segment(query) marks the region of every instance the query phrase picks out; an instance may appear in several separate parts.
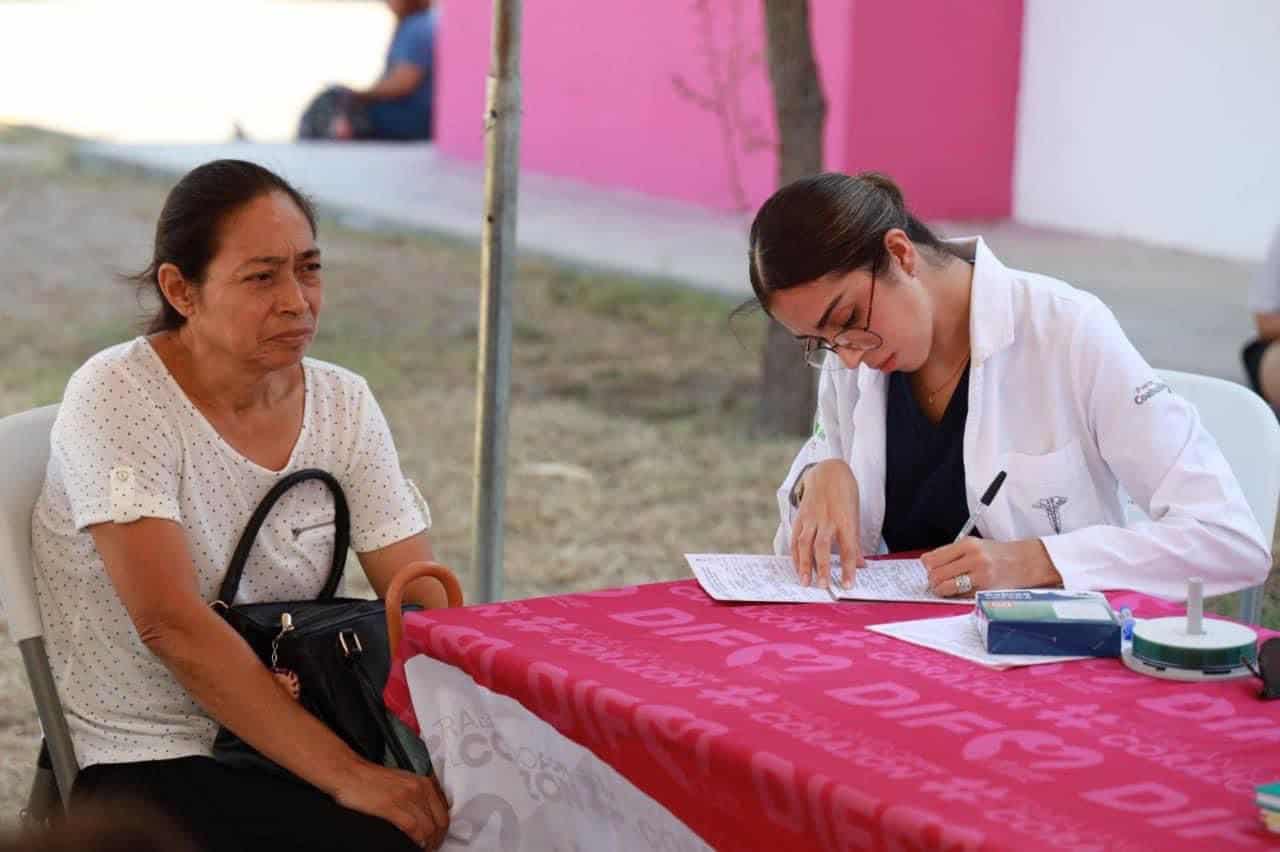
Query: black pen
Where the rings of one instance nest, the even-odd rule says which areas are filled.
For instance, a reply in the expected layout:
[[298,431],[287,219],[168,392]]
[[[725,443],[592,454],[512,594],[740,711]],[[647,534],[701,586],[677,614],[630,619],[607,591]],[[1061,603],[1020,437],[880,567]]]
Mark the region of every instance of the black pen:
[[1006,477],[1006,471],[1000,471],[991,483],[981,498],[979,505],[966,522],[956,537],[955,542],[958,542],[972,531],[984,510],[989,506],[1000,489]]

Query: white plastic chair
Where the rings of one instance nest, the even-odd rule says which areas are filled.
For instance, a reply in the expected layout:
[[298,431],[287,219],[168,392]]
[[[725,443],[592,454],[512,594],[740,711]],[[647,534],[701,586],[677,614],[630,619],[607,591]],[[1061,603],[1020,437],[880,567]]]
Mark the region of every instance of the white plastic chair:
[[[19,646],[52,765],[59,795],[65,808],[78,767],[70,734],[54,683],[43,639],[43,627],[35,587],[30,536],[32,512],[44,482],[50,449],[50,432],[59,406],[52,405],[0,418],[0,537],[0,599],[12,638]],[[39,772],[29,808],[35,812],[38,799],[45,800],[49,793],[40,790]]]
[[[1202,375],[1170,370],[1158,370],[1159,374],[1170,387],[1198,409],[1202,423],[1217,442],[1239,483],[1269,547],[1273,540],[1280,501],[1280,425],[1272,408],[1250,389],[1230,381]],[[1257,625],[1261,620],[1263,584],[1241,591],[1239,618],[1247,623]]]

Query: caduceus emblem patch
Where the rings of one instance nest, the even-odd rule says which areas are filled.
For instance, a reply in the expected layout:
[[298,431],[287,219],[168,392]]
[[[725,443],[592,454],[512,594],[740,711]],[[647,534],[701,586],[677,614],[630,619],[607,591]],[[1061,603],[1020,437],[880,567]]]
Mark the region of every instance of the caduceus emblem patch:
[[1046,513],[1055,533],[1062,533],[1061,514],[1062,506],[1068,502],[1068,498],[1061,496],[1049,496],[1036,501],[1032,506]]

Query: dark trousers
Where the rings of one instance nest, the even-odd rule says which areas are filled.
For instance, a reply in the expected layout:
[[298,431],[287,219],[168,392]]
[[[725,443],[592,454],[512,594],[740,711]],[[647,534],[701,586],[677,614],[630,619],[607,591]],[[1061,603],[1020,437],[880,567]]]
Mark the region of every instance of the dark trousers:
[[74,785],[72,809],[81,801],[140,800],[173,818],[205,852],[251,852],[255,850],[313,852],[347,852],[351,850],[387,850],[398,852],[419,849],[409,837],[387,821],[344,808],[320,790],[293,780],[258,771],[229,768],[208,757],[192,757],[135,763],[93,765],[81,771]]
[[1244,346],[1241,355],[1246,374],[1251,387],[1256,393],[1261,393],[1259,373],[1261,357],[1272,341],[1254,339]]
[[[1260,362],[1266,350],[1274,341],[1258,339],[1254,339],[1245,345],[1241,353],[1242,360],[1249,383],[1252,389],[1261,396],[1262,393],[1260,379]],[[1280,407],[1272,406],[1276,413],[1280,420]]]
[[370,139],[376,135],[366,107],[354,98],[348,88],[340,86],[331,86],[315,96],[305,109],[299,123],[298,134],[299,139],[332,139],[331,124],[337,115],[344,115],[351,124],[355,139]]

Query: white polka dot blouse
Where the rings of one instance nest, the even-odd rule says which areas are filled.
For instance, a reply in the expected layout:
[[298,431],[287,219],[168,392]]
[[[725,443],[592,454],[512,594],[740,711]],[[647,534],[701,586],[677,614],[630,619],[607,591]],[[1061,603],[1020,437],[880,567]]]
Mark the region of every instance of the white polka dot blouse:
[[[104,522],[129,523],[143,517],[165,518],[182,524],[204,599],[212,602],[249,515],[276,481],[295,470],[315,467],[331,472],[342,484],[350,506],[352,547],[358,552],[373,551],[430,528],[430,515],[402,474],[388,424],[363,377],[313,358],[304,360],[305,406],[302,430],[287,465],[279,472],[263,468],[233,449],[190,402],[145,337],[98,352],[70,378],[53,430],[46,482],[35,509],[32,528],[37,588],[51,663],[81,766],[209,754],[216,726],[142,642],[113,587],[87,527]],[[317,595],[329,570],[334,535],[332,498],[321,482],[309,481],[292,488],[275,506],[255,541],[236,602],[307,599]]]

